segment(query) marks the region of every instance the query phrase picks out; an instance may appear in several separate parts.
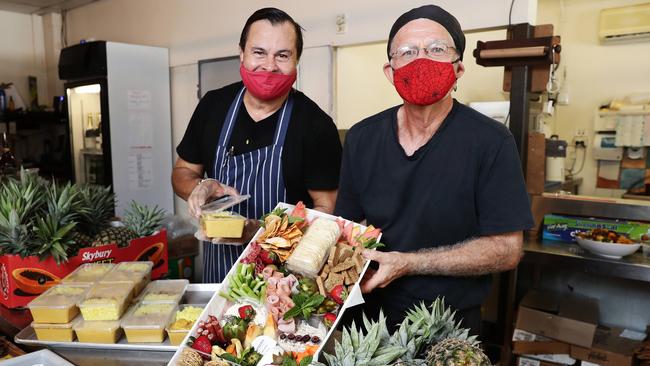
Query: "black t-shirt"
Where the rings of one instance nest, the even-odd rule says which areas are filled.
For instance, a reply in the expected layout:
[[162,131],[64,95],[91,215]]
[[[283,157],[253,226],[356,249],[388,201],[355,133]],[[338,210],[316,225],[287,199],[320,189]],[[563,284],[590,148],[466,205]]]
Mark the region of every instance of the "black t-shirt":
[[[368,223],[382,229],[387,251],[411,252],[426,248],[450,245],[475,237],[524,230],[533,226],[529,200],[524,183],[520,161],[513,136],[505,126],[455,101],[453,108],[433,137],[411,156],[407,156],[400,144],[397,135],[397,106],[366,119],[351,128],[346,136],[337,204],[334,214],[357,221],[366,219]],[[389,322],[398,322],[406,310],[423,300],[429,304],[439,295],[445,296],[447,304],[462,310],[480,305],[489,292],[490,276],[465,277],[423,276],[409,276],[396,280],[384,289],[377,289],[367,296],[368,307],[380,305],[389,317]]]
[[[301,200],[309,207],[314,207],[307,190],[336,190],[338,185],[341,155],[341,146],[336,127],[330,117],[311,100],[301,92],[293,90],[294,105],[282,153],[283,175],[289,203],[295,203]],[[181,143],[177,146],[177,152],[180,158],[191,163],[203,165],[208,175],[213,178],[213,168],[216,150],[220,134],[228,109],[242,86],[241,81],[207,93],[200,101],[193,114]],[[263,120],[254,123],[243,103],[228,145],[233,146],[235,155],[255,150],[272,144],[275,130],[278,122],[279,110]]]

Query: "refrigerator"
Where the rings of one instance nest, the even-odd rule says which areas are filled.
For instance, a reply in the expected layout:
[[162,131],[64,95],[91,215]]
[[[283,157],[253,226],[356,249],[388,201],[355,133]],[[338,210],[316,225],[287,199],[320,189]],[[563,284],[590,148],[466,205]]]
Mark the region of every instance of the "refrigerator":
[[169,54],[166,48],[145,46],[103,41],[94,41],[70,46],[61,50],[58,68],[60,79],[64,81],[65,95],[69,117],[70,146],[73,163],[74,182],[110,186],[117,196],[116,215],[121,216],[131,200],[151,206],[157,205],[168,213],[173,213],[173,192],[170,179],[172,167],[172,151],[170,101]]

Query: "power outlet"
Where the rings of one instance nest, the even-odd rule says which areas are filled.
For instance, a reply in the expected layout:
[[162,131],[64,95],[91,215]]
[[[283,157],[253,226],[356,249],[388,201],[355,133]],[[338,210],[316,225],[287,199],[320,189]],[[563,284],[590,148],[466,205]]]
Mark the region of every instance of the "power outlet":
[[577,140],[582,140],[586,139],[587,134],[586,129],[582,128],[576,128],[574,131],[574,139]]
[[345,14],[338,14],[336,17],[336,33],[339,34],[343,34],[347,32],[347,18]]
[[574,130],[574,134],[573,141],[575,146],[578,147],[586,147],[586,142],[588,138],[586,129],[582,128],[577,128]]

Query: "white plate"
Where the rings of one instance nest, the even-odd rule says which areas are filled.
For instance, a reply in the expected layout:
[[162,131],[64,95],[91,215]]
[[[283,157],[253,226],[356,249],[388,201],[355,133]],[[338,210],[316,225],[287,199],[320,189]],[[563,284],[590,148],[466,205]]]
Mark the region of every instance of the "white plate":
[[607,258],[618,259],[628,255],[632,254],[638,250],[641,244],[640,243],[628,244],[608,243],[576,237],[578,244],[583,248],[594,254]]

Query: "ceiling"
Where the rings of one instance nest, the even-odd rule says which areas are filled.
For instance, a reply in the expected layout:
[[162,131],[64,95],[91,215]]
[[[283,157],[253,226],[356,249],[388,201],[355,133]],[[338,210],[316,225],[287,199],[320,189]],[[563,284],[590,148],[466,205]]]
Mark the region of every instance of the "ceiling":
[[99,0],[0,0],[0,10],[30,14],[44,14],[50,12],[58,12],[62,10],[67,10],[88,4]]

